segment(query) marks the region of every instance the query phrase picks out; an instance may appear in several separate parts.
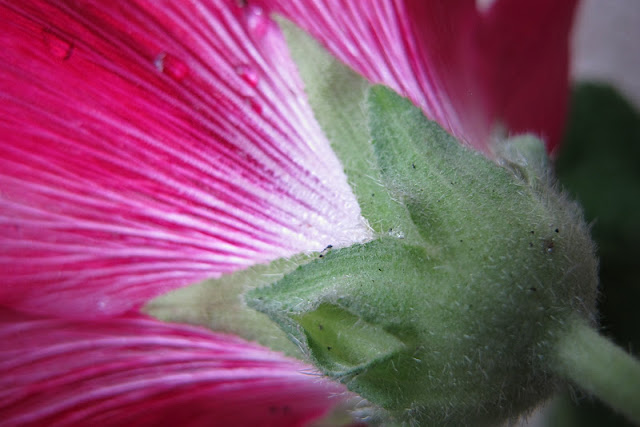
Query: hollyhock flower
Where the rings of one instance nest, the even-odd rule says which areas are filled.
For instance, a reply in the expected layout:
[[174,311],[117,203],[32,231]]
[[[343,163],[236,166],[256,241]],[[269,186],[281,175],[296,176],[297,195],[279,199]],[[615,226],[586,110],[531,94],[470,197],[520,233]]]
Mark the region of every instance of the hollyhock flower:
[[[321,415],[349,395],[331,401],[322,398],[345,390],[298,372],[308,368],[236,339],[186,327],[166,325],[130,313],[155,296],[198,281],[292,254],[364,241],[371,235],[339,162],[313,116],[282,37],[267,15],[271,11],[281,12],[309,30],[336,55],[370,80],[388,85],[408,97],[463,142],[491,156],[496,128],[509,132],[532,131],[544,136],[551,150],[557,144],[564,119],[567,90],[567,38],[575,2],[540,2],[525,11],[511,1],[501,0],[481,11],[474,1],[438,2],[259,2],[249,5],[219,1],[161,2],[122,2],[33,0],[22,2],[0,1],[0,15],[5,27],[0,37],[0,260],[2,280],[0,303],[16,311],[3,310],[1,333],[12,344],[0,354],[6,385],[13,399],[0,410],[16,423],[46,421],[68,424],[90,415],[101,422],[151,421],[178,414],[172,410],[182,402],[198,422],[210,408],[212,420],[245,407],[283,408],[298,395],[299,406],[284,418],[295,424]],[[202,408],[209,398],[225,404]]]

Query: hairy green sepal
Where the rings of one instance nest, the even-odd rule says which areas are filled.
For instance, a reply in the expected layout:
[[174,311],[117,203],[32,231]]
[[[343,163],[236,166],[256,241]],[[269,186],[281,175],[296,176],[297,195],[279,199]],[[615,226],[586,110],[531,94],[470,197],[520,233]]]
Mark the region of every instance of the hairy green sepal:
[[279,259],[267,265],[258,265],[219,278],[205,280],[187,287],[178,289],[150,300],[143,309],[147,314],[164,321],[185,323],[204,326],[218,332],[232,333],[295,357],[301,358],[300,348],[290,341],[284,332],[264,314],[247,307],[242,296],[249,290],[274,283],[285,275],[317,256],[309,254],[300,254],[289,259]]
[[285,21],[281,24],[305,84],[314,113],[342,163],[365,218],[376,236],[372,241],[344,248],[330,248],[318,254],[303,254],[177,290],[148,302],[143,310],[159,319],[204,325],[216,331],[233,333],[287,354],[313,362],[317,368],[380,407],[380,418],[392,424],[431,425],[490,425],[521,413],[547,397],[555,387],[558,358],[554,351],[573,324],[593,322],[597,261],[580,209],[553,187],[544,146],[529,135],[503,142],[498,159],[490,160],[462,145],[406,100],[384,87],[372,85],[336,61],[304,33]]
[[[504,142],[502,157],[494,162],[464,147],[408,101],[382,86],[371,86],[335,62],[297,30],[284,23],[293,54],[297,59],[317,118],[334,145],[367,218],[378,235],[374,241],[332,251],[290,273],[275,284],[250,291],[245,298],[249,306],[271,317],[321,370],[386,410],[395,421],[436,425],[491,424],[535,405],[554,389],[555,381],[547,366],[556,338],[576,315],[588,319],[594,313],[597,264],[588,231],[578,206],[566,200],[551,184],[543,144],[530,136]],[[331,82],[348,82],[338,91]],[[320,65],[303,65],[315,59]]]

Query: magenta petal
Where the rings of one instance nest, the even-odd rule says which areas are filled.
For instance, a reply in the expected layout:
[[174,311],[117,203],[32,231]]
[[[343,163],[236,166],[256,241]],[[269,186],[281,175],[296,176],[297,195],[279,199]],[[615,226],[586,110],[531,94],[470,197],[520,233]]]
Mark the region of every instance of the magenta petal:
[[121,426],[125,425],[236,426],[288,426],[301,425],[322,415],[351,396],[344,387],[315,375],[310,367],[234,337],[212,333],[196,327],[167,324],[140,316],[127,316],[106,321],[77,321],[34,317],[7,310],[0,309],[0,407],[1,425],[44,425],[53,426],[80,425]]
[[428,117],[435,120],[464,142],[487,154],[491,154],[492,133],[496,126],[505,126],[510,133],[533,132],[545,138],[549,148],[555,147],[562,135],[568,94],[568,40],[576,0],[560,2],[550,0],[526,2],[510,0],[497,0],[488,11],[478,11],[476,0],[383,0],[372,2],[345,2],[338,0],[291,2],[284,0],[257,0],[263,5],[285,15],[309,31],[343,61],[374,82],[388,85],[420,106]]
[[552,0],[542,0],[527,2],[512,0],[498,0],[480,19],[477,32],[471,34],[471,49],[475,54],[468,69],[476,70],[479,86],[484,85],[490,117],[503,123],[510,133],[533,132],[542,138],[551,152],[563,138],[569,99],[569,50],[571,31],[577,0],[556,1]]
[[279,32],[260,9],[222,1],[110,1],[0,0],[0,161],[0,303],[24,310],[74,317],[89,317],[122,313],[165,291],[213,276],[302,251],[320,250],[329,244],[349,244],[366,236],[357,204],[339,164],[311,113]]
[[[466,141],[480,140],[484,135],[472,134],[467,123],[460,118],[447,89],[440,80],[439,73],[444,72],[442,58],[425,57],[416,37],[405,1],[398,0],[355,1],[347,2],[336,0],[291,2],[287,0],[256,0],[264,7],[286,16],[307,30],[340,59],[373,82],[384,84],[411,99],[416,105],[420,106],[428,117],[437,121],[455,135]],[[433,32],[439,37],[433,41],[433,45],[438,47],[438,52],[426,52],[430,55],[442,54],[449,55],[447,48],[453,44],[452,36],[453,28],[448,30],[444,24]],[[452,8],[448,5],[461,2],[455,1],[428,1],[424,3],[438,5],[445,12]],[[471,0],[467,0],[473,11],[475,3]]]

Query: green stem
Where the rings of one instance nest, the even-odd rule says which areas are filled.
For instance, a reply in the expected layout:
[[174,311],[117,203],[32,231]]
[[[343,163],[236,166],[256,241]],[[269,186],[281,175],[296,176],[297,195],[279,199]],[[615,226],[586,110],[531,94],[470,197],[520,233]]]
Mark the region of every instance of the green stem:
[[635,422],[640,424],[640,361],[629,354],[601,335],[582,320],[575,320],[556,344],[555,353],[556,358],[554,368],[558,373],[599,398],[603,401]]

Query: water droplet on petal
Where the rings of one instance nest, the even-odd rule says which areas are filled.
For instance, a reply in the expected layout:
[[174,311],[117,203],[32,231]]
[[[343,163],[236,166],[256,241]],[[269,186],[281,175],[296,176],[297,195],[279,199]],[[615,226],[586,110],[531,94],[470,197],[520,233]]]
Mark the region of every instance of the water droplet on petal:
[[174,56],[163,51],[162,53],[158,54],[154,60],[154,65],[158,71],[167,75],[176,81],[180,81],[187,77],[190,71],[188,66],[183,62]]
[[46,47],[50,53],[52,55],[56,58],[65,61],[67,61],[71,56],[73,54],[74,46],[73,42],[68,41],[54,34],[48,29],[44,29],[42,32],[43,36],[43,40]]
[[259,80],[259,75],[257,71],[253,67],[246,65],[241,65],[236,68],[236,73],[248,84],[252,87],[257,87]]
[[257,6],[251,5],[246,7],[245,12],[245,20],[246,26],[251,36],[258,39],[262,38],[268,31],[272,24],[267,15],[263,12],[262,8]]
[[166,54],[165,52],[158,54],[154,60],[154,65],[156,69],[160,72],[164,72],[164,61]]

